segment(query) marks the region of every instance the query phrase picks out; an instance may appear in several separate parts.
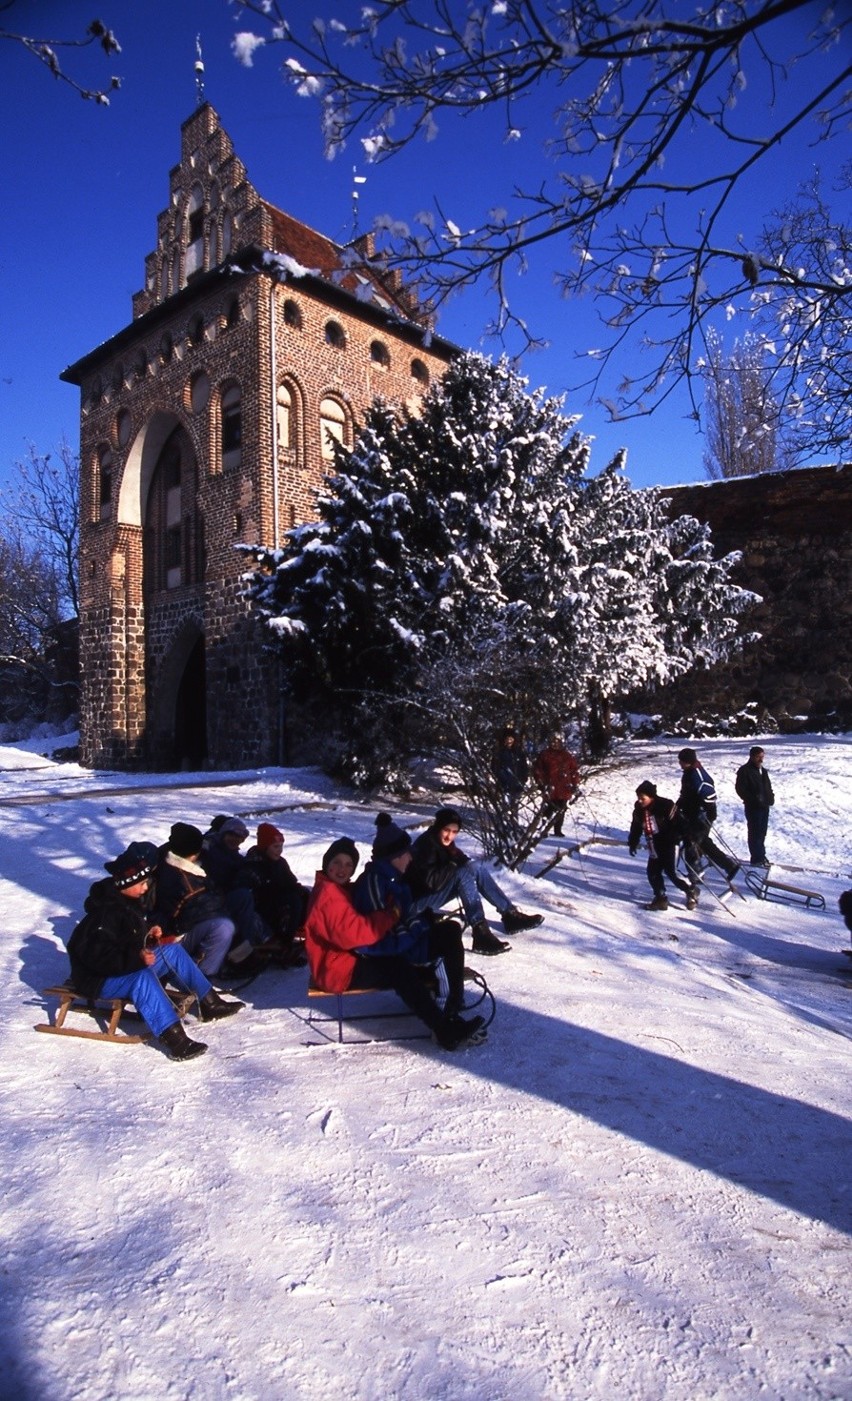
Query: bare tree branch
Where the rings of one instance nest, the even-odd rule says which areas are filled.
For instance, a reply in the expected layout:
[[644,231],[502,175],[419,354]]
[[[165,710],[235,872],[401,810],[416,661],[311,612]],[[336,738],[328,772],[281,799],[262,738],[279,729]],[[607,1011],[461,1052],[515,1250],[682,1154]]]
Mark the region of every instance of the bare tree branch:
[[[440,204],[416,216],[410,229],[391,218],[379,222],[382,256],[417,280],[435,307],[477,280],[490,284],[497,305],[490,332],[525,347],[542,339],[518,309],[517,278],[537,246],[559,248],[556,284],[564,297],[592,295],[601,312],[606,336],[575,385],[596,394],[614,419],[648,413],[685,382],[699,415],[707,330],[731,315],[758,319],[773,367],[778,404],[797,413],[802,453],[826,450],[848,438],[849,418],[829,395],[849,379],[850,260],[808,243],[800,220],[752,210],[753,232],[744,238],[734,212],[758,167],[806,132],[816,145],[843,136],[852,112],[851,11],[818,12],[805,0],[725,0],[680,14],[670,0],[584,0],[567,7],[558,0],[501,0],[489,5],[453,0],[376,0],[368,7],[342,2],[333,21],[289,22],[275,0],[249,0],[242,8],[262,19],[266,36],[239,34],[233,47],[246,63],[258,42],[281,44],[285,71],[299,94],[319,100],[328,155],[334,155],[357,135],[369,160],[383,160],[439,133],[439,123],[492,112],[506,139],[530,144],[530,183],[465,229]],[[849,222],[833,221],[821,199],[790,190],[785,211],[821,208],[822,224],[848,250]],[[815,338],[848,348],[839,375],[819,377],[811,363]],[[635,365],[639,349],[650,369],[623,375],[625,361]]]
[[[87,88],[64,69],[60,57],[60,51],[77,50],[96,45],[101,48],[107,57],[122,51],[114,33],[98,19],[94,19],[87,27],[84,38],[69,39],[43,38],[0,29],[0,41],[4,40],[18,44],[48,68],[54,78],[67,84],[85,100],[90,100],[100,105],[109,105],[110,100],[109,93],[121,88],[121,78],[112,76],[106,88]],[[0,15],[5,15],[15,8],[16,0],[6,0],[0,7]]]

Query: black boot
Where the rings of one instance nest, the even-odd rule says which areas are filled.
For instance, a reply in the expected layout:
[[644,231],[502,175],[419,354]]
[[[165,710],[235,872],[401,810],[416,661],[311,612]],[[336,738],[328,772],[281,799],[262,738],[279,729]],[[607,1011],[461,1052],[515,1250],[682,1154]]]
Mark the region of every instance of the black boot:
[[212,988],[200,1001],[199,1005],[200,1011],[200,1018],[202,1022],[208,1022],[225,1018],[232,1016],[244,1008],[245,1004],[239,1000],[226,1001]]
[[467,1020],[457,1016],[446,1020],[435,1029],[435,1038],[443,1050],[454,1051],[464,1046],[481,1044],[486,1038],[484,1017],[478,1016]]
[[507,933],[515,933],[541,926],[544,920],[544,916],[539,914],[534,915],[526,914],[515,907],[511,907],[502,914],[502,924]]
[[511,950],[511,945],[507,942],[499,939],[491,930],[487,922],[483,919],[473,926],[472,932],[473,936],[473,952],[485,956],[494,956]]
[[187,1035],[181,1022],[177,1021],[170,1026],[160,1037],[161,1044],[166,1048],[171,1058],[175,1060],[188,1060],[206,1053],[207,1045],[203,1043],[192,1041]]

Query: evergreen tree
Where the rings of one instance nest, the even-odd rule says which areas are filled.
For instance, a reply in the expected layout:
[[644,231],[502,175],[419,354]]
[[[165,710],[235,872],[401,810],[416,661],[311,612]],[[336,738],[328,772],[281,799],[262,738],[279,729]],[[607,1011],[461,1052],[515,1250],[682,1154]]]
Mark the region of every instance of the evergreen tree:
[[462,768],[469,794],[479,771],[483,811],[496,801],[488,783],[495,732],[510,721],[545,731],[572,717],[606,732],[605,718],[611,701],[649,680],[662,681],[725,649],[746,596],[727,583],[733,560],[714,561],[708,533],[692,521],[670,523],[658,494],[634,491],[624,475],[622,455],[597,477],[588,477],[589,445],[557,401],[532,392],[509,364],[470,354],[459,357],[425,397],[420,416],[400,419],[383,403],[374,405],[352,451],[338,446],[334,472],[318,502],[318,523],[292,530],[287,548],[276,554],[255,550],[254,595],[282,640],[297,695],[312,695],[342,737],[348,771],[366,781],[386,777],[395,758],[444,740]]

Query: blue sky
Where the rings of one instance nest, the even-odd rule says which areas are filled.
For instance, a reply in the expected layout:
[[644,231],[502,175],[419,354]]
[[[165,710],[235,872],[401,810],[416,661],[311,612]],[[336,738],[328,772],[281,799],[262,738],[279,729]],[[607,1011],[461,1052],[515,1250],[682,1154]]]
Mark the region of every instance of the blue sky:
[[[296,96],[280,77],[281,49],[260,49],[250,70],[238,65],[229,48],[235,29],[259,27],[223,0],[104,0],[97,14],[116,31],[123,53],[107,59],[98,50],[70,51],[62,61],[85,82],[102,85],[114,71],[124,80],[107,109],[84,101],[16,45],[0,42],[0,112],[9,181],[0,236],[0,480],[32,442],[41,453],[54,449],[63,434],[75,448],[78,440],[78,393],[57,379],[62,369],[118,331],[131,320],[131,295],[143,285],[145,256],[156,244],[156,216],[168,203],[168,172],[180,157],[180,125],[195,108],[195,34],[203,36],[206,91],[260,195],[334,238],[345,240],[352,235],[353,150],[331,163],[323,157],[317,106]],[[494,142],[485,128],[468,122],[460,136],[417,146],[393,161],[369,168],[359,160],[361,228],[383,212],[407,219],[438,197],[447,212],[464,214],[475,192],[477,208],[504,200],[511,162],[527,158]],[[594,436],[592,470],[600,470],[619,447],[628,448],[628,475],[638,486],[702,480],[704,443],[681,399],[647,420],[609,424],[603,411],[573,396],[565,410],[582,414],[581,429]],[[526,358],[523,369],[531,384],[560,395],[578,375],[575,357],[602,339],[592,305],[561,301],[551,286],[552,251],[545,244],[541,262],[524,281],[520,306],[551,341],[549,349]],[[3,15],[4,27],[54,39],[81,35],[96,11],[90,0],[20,0]],[[475,290],[456,300],[443,312],[438,329],[459,344],[497,353],[481,336],[490,308]]]

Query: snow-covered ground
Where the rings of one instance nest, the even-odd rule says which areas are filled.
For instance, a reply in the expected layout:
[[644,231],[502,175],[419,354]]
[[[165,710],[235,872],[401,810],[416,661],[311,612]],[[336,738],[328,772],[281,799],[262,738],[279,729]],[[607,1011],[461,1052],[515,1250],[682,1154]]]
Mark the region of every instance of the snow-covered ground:
[[[506,886],[522,905],[547,914],[543,928],[515,938],[511,955],[476,962],[497,995],[498,1013],[485,1046],[450,1057],[423,1040],[336,1046],[308,1025],[305,970],[269,972],[246,989],[247,1011],[205,1031],[209,1054],[187,1065],[170,1062],[156,1046],[118,1047],[33,1033],[46,1014],[41,990],[67,975],[64,943],[101,864],[133,837],[161,841],[178,818],[204,826],[217,811],[273,820],[286,831],[288,860],[307,883],[332,837],[351,834],[367,855],[374,813],[307,770],[170,777],[95,774],[40,758],[33,747],[0,748],[0,868],[2,872],[2,1357],[0,1394],[21,1401],[285,1399],[289,1401],[574,1398],[786,1398],[852,1398],[850,1282],[852,963],[836,897],[848,885],[852,831],[852,738],[767,739],[767,762],[777,794],[768,847],[784,878],[823,893],[825,913],[737,898],[723,906],[705,892],[696,912],[647,913],[644,861],[599,840],[536,880],[553,840]],[[625,835],[637,781],[649,777],[675,796],[678,741],[632,744],[591,778],[566,830],[566,845]],[[745,834],[732,778],[751,741],[706,741],[697,746],[721,793],[720,833],[743,855]],[[412,824],[435,809],[426,801],[401,813]]]

